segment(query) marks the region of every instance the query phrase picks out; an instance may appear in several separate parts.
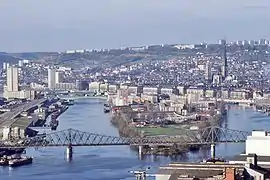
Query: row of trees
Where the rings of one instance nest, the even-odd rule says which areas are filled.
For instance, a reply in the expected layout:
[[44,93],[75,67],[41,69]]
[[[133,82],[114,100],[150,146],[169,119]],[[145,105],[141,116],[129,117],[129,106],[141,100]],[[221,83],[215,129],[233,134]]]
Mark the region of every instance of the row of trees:
[[137,137],[139,136],[139,132],[136,131],[136,129],[129,126],[128,120],[125,114],[121,113],[115,113],[117,114],[113,115],[111,122],[113,125],[117,127],[119,132],[120,136],[127,137]]

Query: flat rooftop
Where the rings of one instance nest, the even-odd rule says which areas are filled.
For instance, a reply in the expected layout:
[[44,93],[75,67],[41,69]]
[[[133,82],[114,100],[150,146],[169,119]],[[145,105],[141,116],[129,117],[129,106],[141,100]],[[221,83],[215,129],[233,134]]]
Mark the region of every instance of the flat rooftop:
[[[247,157],[250,157],[250,155],[239,155],[235,156],[228,161],[237,161],[241,162],[239,161],[243,162],[246,162]],[[269,162],[270,165],[270,156],[257,156],[257,161],[260,162]]]
[[211,177],[222,176],[223,174],[223,170],[206,170],[202,171],[194,170],[182,170],[180,171],[175,172],[177,173],[172,173],[169,179],[170,180],[178,180],[182,178],[194,178],[192,177],[201,178],[206,178]]
[[173,163],[169,164],[166,166],[161,166],[156,174],[169,174],[176,173],[180,172],[185,171],[185,172],[190,171],[190,172],[197,171],[205,173],[205,172],[212,171],[216,173],[222,171],[223,173],[224,168],[230,168],[243,169],[243,165],[241,164],[231,164],[227,162],[223,163],[184,163],[180,162],[182,163]]
[[184,163],[180,162],[182,163],[172,163],[165,166],[160,167],[160,168],[156,174],[157,176],[160,175],[171,175],[169,180],[176,180],[195,177],[199,178],[218,177],[223,175],[225,168],[235,168],[238,172],[242,172],[244,170],[244,166],[241,164],[229,164],[228,162],[217,164],[219,163],[202,163],[204,162],[198,163]]

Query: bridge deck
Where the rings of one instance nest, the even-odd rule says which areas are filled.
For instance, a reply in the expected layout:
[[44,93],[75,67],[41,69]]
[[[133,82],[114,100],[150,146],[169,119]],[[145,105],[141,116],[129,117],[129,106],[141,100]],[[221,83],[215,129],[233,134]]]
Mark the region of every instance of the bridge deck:
[[13,124],[20,120],[19,118],[15,118],[24,111],[27,111],[32,108],[40,104],[45,102],[48,99],[44,99],[44,98],[42,99],[34,100],[28,103],[22,105],[16,108],[15,110],[8,112],[5,113],[0,116],[0,127],[9,127]]
[[85,132],[79,130],[71,129],[64,130],[37,136],[32,138],[27,138],[16,141],[10,142],[0,141],[0,147],[33,147],[56,146],[66,146],[70,145],[75,146],[97,146],[120,145],[141,145],[160,146],[164,146],[177,144],[182,145],[202,145],[220,143],[234,143],[245,142],[247,136],[251,133],[236,130],[232,130],[224,128],[216,127],[206,127],[208,128],[201,129],[196,132],[192,133],[185,133],[181,135],[175,136],[149,137],[144,137],[142,138],[138,137],[132,138],[116,137]]

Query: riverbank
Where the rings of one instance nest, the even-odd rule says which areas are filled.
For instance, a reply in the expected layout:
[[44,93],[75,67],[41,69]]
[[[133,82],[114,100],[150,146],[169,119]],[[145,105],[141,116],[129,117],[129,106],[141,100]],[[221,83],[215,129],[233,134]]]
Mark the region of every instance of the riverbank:
[[[190,116],[176,115],[172,112],[164,112],[162,111],[154,113],[146,109],[142,112],[133,111],[132,106],[120,106],[113,108],[112,117],[111,121],[113,125],[117,127],[119,132],[120,136],[127,137],[154,137],[158,138],[160,136],[185,136],[189,134],[190,138],[194,138],[198,133],[203,133],[201,138],[207,138],[208,132],[199,130],[206,128],[210,126],[221,126],[224,121],[226,117],[227,111],[224,104],[220,103],[221,104],[217,104],[215,108],[208,112],[210,116]],[[166,155],[176,155],[192,151],[196,151],[202,148],[208,148],[211,146],[195,145],[197,146],[184,145],[180,143],[173,144],[167,145],[162,145],[158,144],[149,146],[143,146],[143,154]],[[181,142],[181,137],[180,139],[176,142]],[[137,149],[136,145],[133,149]]]
[[[144,156],[142,160],[138,158],[136,151],[130,151],[130,148],[126,146],[93,146],[91,147],[74,147],[74,155],[72,163],[67,163],[65,159],[65,147],[49,147],[37,149],[33,148],[27,149],[27,154],[34,157],[34,164],[11,171],[7,168],[3,168],[1,175],[1,179],[18,179],[23,180],[36,179],[40,179],[40,174],[46,170],[42,175],[42,179],[46,180],[57,179],[85,179],[85,177],[91,177],[96,180],[113,179],[118,179],[129,180],[133,178],[129,171],[151,167],[150,172],[156,172],[158,167],[175,161],[188,162],[197,162],[210,157],[210,150],[201,150],[191,153],[186,153],[176,157],[169,156],[167,157],[150,155]],[[103,103],[96,99],[80,99],[63,114],[58,118],[61,122],[57,130],[64,130],[72,127],[86,132],[90,132],[112,136],[118,136],[118,130],[110,124],[110,114],[103,113]],[[232,129],[238,129],[244,131],[250,131],[254,129],[264,129],[270,126],[270,117],[265,115],[250,108],[245,108],[233,105],[228,109],[227,128]],[[227,159],[241,153],[245,148],[243,143],[225,143],[216,145],[216,156]],[[109,174],[108,169],[113,169]],[[151,176],[148,180],[152,180]],[[72,171],[70,169],[72,165]]]

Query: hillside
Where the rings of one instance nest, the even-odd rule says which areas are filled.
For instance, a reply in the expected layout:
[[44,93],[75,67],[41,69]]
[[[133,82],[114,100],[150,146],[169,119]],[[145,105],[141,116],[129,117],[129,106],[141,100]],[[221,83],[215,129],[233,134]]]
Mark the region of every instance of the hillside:
[[0,61],[1,65],[3,62],[7,62],[11,64],[15,64],[16,63],[20,60],[21,60],[21,58],[15,57],[9,54],[5,53],[0,53]]

